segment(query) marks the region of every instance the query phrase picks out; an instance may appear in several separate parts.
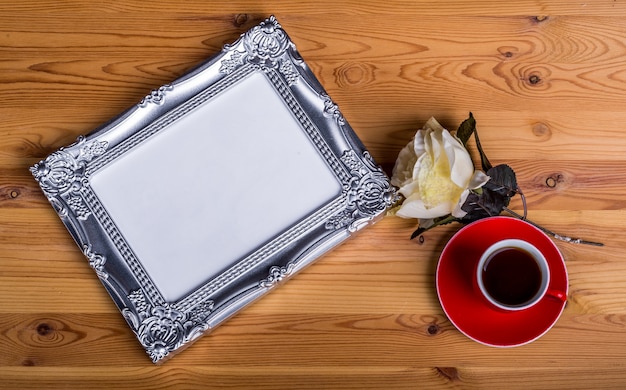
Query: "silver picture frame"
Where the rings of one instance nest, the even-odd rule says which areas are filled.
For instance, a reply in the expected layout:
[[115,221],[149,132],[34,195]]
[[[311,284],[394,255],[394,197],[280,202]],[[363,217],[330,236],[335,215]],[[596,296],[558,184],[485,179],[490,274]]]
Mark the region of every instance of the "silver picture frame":
[[55,152],[29,169],[153,362],[160,363],[211,330],[357,232],[384,215],[397,196],[384,171],[375,162],[299,54],[295,46],[273,15],[248,31],[197,68],[173,82],[155,89],[137,104],[107,124]]

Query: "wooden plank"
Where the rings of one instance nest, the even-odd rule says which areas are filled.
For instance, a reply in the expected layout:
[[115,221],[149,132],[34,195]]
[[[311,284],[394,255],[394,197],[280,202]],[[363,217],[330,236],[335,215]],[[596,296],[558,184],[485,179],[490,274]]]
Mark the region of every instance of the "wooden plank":
[[[620,345],[626,341],[623,330],[626,325],[626,315],[571,314],[567,308],[562,317],[552,330],[534,343],[524,348],[504,349],[489,347],[470,341],[460,333],[441,315],[418,313],[375,315],[371,314],[284,314],[279,316],[249,312],[243,313],[232,319],[228,326],[222,326],[200,340],[191,348],[167,362],[167,369],[199,365],[223,367],[225,373],[235,367],[253,367],[265,364],[280,367],[334,366],[339,367],[444,367],[467,366],[486,368],[521,367],[537,368],[553,366],[555,361],[570,369],[593,368],[603,370],[605,361],[619,362],[626,358],[626,353]],[[125,328],[124,320],[105,314],[68,314],[40,313],[35,315],[9,314],[2,315],[3,335],[2,354],[0,361],[2,367],[36,366],[43,367],[117,367],[122,359],[129,366],[149,366],[149,359],[130,330]],[[272,362],[259,361],[260,356],[272,356]],[[446,354],[440,354],[442,348],[446,350]],[[302,362],[301,355],[308,357]]]
[[212,389],[267,389],[292,388],[316,390],[322,388],[371,389],[390,388],[407,390],[422,386],[431,388],[452,389],[457,387],[480,388],[493,385],[499,388],[516,389],[537,388],[547,384],[551,389],[586,390],[588,383],[593,383],[596,389],[619,389],[625,385],[620,367],[608,367],[600,371],[595,368],[576,368],[576,372],[588,379],[584,383],[561,368],[543,367],[524,368],[493,368],[483,369],[469,366],[455,367],[418,367],[412,366],[393,368],[374,366],[349,366],[345,367],[329,366],[287,367],[282,369],[278,376],[272,366],[262,365],[254,367],[233,367],[198,365],[179,367],[165,371],[160,368],[121,365],[107,368],[68,368],[63,372],[45,367],[20,367],[0,369],[0,374],[5,380],[4,389],[22,389],[26,387],[54,389],[79,388],[101,389],[122,388],[132,385],[136,389],[152,389],[166,386],[172,388],[178,387],[191,388],[211,386]]
[[[484,148],[489,148],[487,152],[494,164],[507,164],[515,170],[518,182],[525,195],[530,210],[569,210],[582,207],[588,209],[619,210],[625,207],[621,184],[626,178],[626,168],[622,161],[597,161],[583,162],[579,160],[551,160],[560,156],[560,153],[554,153],[550,160],[537,158],[533,160],[504,159],[501,154],[507,154],[507,146],[495,141],[487,143],[483,141]],[[22,208],[49,209],[49,204],[35,180],[26,171],[26,167],[8,170],[0,170],[0,208]],[[20,211],[7,211],[6,220],[18,224],[10,228],[19,233],[24,214]],[[532,140],[519,139],[510,142],[532,145]],[[593,142],[611,144],[608,136],[604,141],[594,138]],[[385,166],[390,175],[394,164],[389,162]],[[597,148],[608,154],[609,145]],[[587,154],[581,151],[571,151],[572,154]],[[49,221],[42,219],[41,223],[48,225]],[[52,215],[44,212],[41,217]],[[522,149],[520,155],[524,154]],[[566,151],[566,147],[561,148]]]
[[[438,311],[439,307],[434,290],[434,274],[437,258],[444,244],[461,225],[449,225],[428,233],[423,244],[408,238],[415,227],[414,222],[390,216],[329,254],[255,305],[260,310],[268,310],[274,313],[336,313],[396,313],[406,311]],[[48,312],[52,306],[61,312],[100,312],[115,313],[115,308],[79,250],[62,227],[51,231],[59,236],[48,236],[51,242],[39,242],[37,236],[47,236],[47,231],[35,227],[35,233],[23,231],[19,238],[9,238],[4,247],[11,248],[11,242],[26,242],[30,237],[29,249],[23,254],[19,253],[19,245],[2,253],[5,262],[0,277],[0,312]],[[533,220],[561,234],[604,242],[606,246],[602,248],[562,243],[558,244],[568,264],[572,292],[570,302],[580,306],[582,311],[621,313],[626,309],[619,303],[626,299],[626,279],[618,276],[626,274],[626,266],[617,248],[625,247],[626,241],[617,229],[626,228],[623,218],[610,218],[624,214],[620,211],[612,212],[583,211],[564,213],[557,210],[530,214]]]
[[444,5],[435,0],[420,0],[407,3],[401,0],[386,1],[386,7],[381,7],[379,3],[368,3],[356,0],[337,2],[324,0],[313,3],[293,2],[280,2],[269,5],[247,0],[227,1],[215,1],[210,8],[203,3],[191,2],[183,7],[164,1],[155,1],[148,4],[138,0],[109,4],[87,4],[81,0],[71,0],[59,4],[52,0],[30,0],[7,4],[4,8],[7,12],[40,12],[44,14],[50,13],[101,14],[138,13],[207,15],[240,13],[243,9],[247,12],[277,12],[309,15],[315,17],[327,14],[348,14],[359,15],[366,14],[383,15],[403,13],[427,16],[474,15],[494,14],[501,15],[589,15],[624,16],[624,7],[612,1],[585,2],[573,4],[567,0],[537,1],[525,0],[508,3],[503,3],[497,0],[481,0],[470,4],[462,0],[447,1]]
[[[104,368],[70,368],[61,373],[57,370],[40,367],[23,367],[0,369],[0,374],[5,380],[3,384],[6,389],[21,389],[25,386],[42,387],[49,389],[83,388],[98,389],[124,388],[132,385],[134,389],[174,388],[203,388],[209,386],[213,389],[264,389],[273,390],[281,388],[316,389],[325,388],[380,389],[390,386],[396,389],[413,389],[416,383],[431,387],[445,385],[445,379],[440,376],[437,370],[430,368],[404,367],[393,368],[374,366],[356,366],[340,367],[325,365],[319,366],[297,367],[287,366],[282,368],[279,375],[272,366],[260,365],[249,367],[227,367],[220,365],[199,365],[180,367],[165,371],[158,367],[154,368],[123,365]],[[30,377],[26,382],[24,376]]]
[[[278,16],[302,53],[306,53],[307,60],[314,62],[349,58],[353,61],[372,62],[418,59],[422,61],[449,61],[455,59],[510,62],[599,63],[619,60],[624,53],[624,19],[613,15],[604,17],[584,15],[548,17],[538,21],[535,16],[451,16],[444,18],[424,18],[419,15],[405,14],[393,15],[393,24],[380,28],[382,21],[380,15],[364,15],[354,19],[330,13],[322,18],[310,20],[286,15]],[[6,43],[0,50],[14,54],[13,61],[29,60],[36,54],[59,58],[59,62],[43,62],[40,66],[61,66],[64,58],[68,65],[110,58],[128,60],[128,51],[136,51],[135,60],[173,60],[174,55],[206,55],[207,50],[217,52],[224,43],[229,43],[241,33],[261,20],[261,15],[248,19],[244,25],[233,25],[228,15],[212,18],[208,24],[206,19],[173,18],[164,13],[138,21],[130,14],[99,15],[93,14],[74,21],[72,12],[49,19],[47,12],[36,25],[25,32],[21,27],[20,18],[6,19],[0,27],[11,34],[0,38],[0,42]],[[172,25],[166,30],[153,28],[160,24]],[[74,55],[84,53],[78,61]]]

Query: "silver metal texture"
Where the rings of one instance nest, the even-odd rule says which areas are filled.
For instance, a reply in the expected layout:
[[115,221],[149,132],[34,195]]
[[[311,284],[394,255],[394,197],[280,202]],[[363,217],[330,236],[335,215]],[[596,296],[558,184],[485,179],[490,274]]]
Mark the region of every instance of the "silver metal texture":
[[324,254],[383,215],[396,199],[395,189],[356,136],[338,108],[309,69],[276,19],[272,16],[245,33],[233,44],[225,45],[221,52],[178,80],[156,89],[119,117],[31,167],[32,174],[154,363],[161,363]]

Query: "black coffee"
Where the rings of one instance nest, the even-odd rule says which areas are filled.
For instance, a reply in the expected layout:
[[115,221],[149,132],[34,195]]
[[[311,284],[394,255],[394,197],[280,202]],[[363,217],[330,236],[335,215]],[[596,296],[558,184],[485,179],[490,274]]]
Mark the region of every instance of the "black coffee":
[[521,305],[527,302],[535,296],[540,289],[542,276],[541,271],[537,263],[529,253],[523,250],[515,248],[503,248],[493,254],[484,264],[482,272],[482,279],[486,290],[492,298],[504,305],[512,306]]

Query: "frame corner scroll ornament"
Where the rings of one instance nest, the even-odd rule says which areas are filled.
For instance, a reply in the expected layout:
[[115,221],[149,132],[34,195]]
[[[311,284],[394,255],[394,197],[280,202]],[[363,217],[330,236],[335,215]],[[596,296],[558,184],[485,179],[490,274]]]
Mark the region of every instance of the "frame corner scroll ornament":
[[334,230],[347,227],[350,232],[356,231],[367,225],[375,218],[381,215],[399,199],[394,187],[390,185],[388,177],[376,163],[367,151],[363,152],[361,159],[354,150],[346,150],[340,158],[350,172],[350,178],[344,186],[343,192],[346,202],[346,207],[339,213],[328,220],[325,228]]
[[289,86],[295,84],[300,76],[293,63],[302,61],[295,55],[289,55],[290,51],[295,53],[295,46],[274,16],[267,19],[243,34],[235,44],[224,46],[224,50],[230,53],[228,57],[222,60],[219,71],[227,75],[231,74],[244,65],[249,64],[262,71],[275,70],[282,74]]
[[140,288],[130,292],[127,298],[131,305],[122,309],[122,314],[132,328],[140,342],[154,363],[159,363],[170,356],[170,354],[187,343],[193,340],[210,328],[206,322],[213,309],[214,302],[210,300],[197,305],[190,310],[182,310],[171,304],[155,305],[151,304],[149,299]]
[[86,220],[91,213],[81,194],[85,177],[84,176],[85,166],[95,158],[104,154],[108,146],[108,142],[104,140],[96,140],[87,142],[85,137],[81,136],[76,143],[66,148],[62,148],[48,156],[45,160],[39,162],[30,168],[31,172],[46,196],[55,207],[62,217],[66,217],[71,213],[81,220]]

